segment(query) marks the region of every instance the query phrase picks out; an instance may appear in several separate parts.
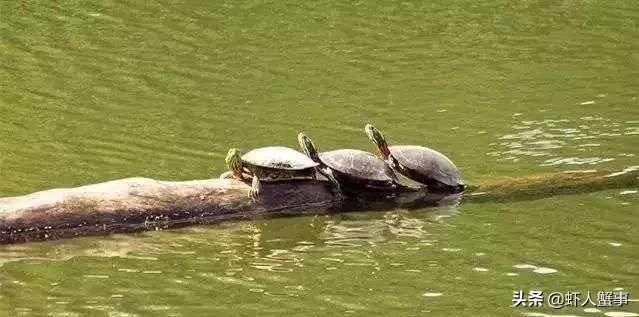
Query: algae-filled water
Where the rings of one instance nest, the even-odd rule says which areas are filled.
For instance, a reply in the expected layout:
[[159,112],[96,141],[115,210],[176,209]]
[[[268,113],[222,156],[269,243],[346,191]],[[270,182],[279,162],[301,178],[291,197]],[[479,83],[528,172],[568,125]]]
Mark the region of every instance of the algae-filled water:
[[[581,169],[616,170],[639,165],[639,2],[633,1],[321,1],[184,1],[34,1],[7,1],[0,3],[0,196],[12,196],[55,187],[67,187],[133,176],[178,180],[209,178],[224,171],[223,157],[229,147],[250,148],[269,145],[296,146],[296,132],[305,130],[323,149],[350,148],[373,149],[361,129],[366,122],[376,123],[395,144],[423,144],[439,150],[455,161],[470,184],[493,179]],[[496,202],[414,210],[376,211],[234,222],[173,230],[0,246],[0,316],[548,316],[639,316],[639,195],[636,187],[612,190],[506,203]],[[599,290],[629,293],[628,305],[604,307],[513,307],[513,291],[560,292],[592,292],[596,305]]]

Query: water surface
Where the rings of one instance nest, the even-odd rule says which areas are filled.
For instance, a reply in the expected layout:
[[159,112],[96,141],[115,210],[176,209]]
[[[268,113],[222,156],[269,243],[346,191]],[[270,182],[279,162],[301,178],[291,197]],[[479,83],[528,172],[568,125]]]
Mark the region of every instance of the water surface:
[[[224,171],[223,157],[230,146],[245,150],[264,145],[296,146],[295,134],[303,129],[322,149],[357,148],[373,150],[361,130],[367,121],[381,128],[393,144],[425,144],[451,156],[471,184],[495,178],[582,169],[615,170],[638,165],[639,133],[639,5],[631,1],[521,1],[349,2],[256,1],[236,2],[156,1],[151,3],[104,1],[99,4],[53,1],[49,3],[9,2],[0,3],[0,196],[18,195],[49,188],[73,186],[132,176],[177,180],[209,178]],[[281,315],[516,316],[531,314],[598,316],[621,311],[639,313],[637,302],[591,314],[580,308],[511,308],[513,290],[608,291],[621,288],[639,300],[639,224],[637,188],[622,188],[609,191],[509,203],[486,203],[416,210],[398,210],[248,221],[164,231],[5,246],[0,249],[0,310],[9,315],[40,316],[142,316]]]

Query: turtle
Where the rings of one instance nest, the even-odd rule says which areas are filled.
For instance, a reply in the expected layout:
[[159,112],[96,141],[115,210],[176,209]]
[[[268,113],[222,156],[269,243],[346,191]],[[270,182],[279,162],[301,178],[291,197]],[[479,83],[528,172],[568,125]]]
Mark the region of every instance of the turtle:
[[451,160],[441,153],[437,151],[423,146],[413,145],[406,145],[388,146],[383,134],[371,124],[366,124],[364,130],[370,140],[377,146],[380,158],[386,161],[393,170],[402,175],[410,179],[426,186],[430,191],[458,193],[464,190],[466,186],[457,167]]
[[261,181],[272,182],[302,179],[316,179],[316,168],[319,164],[300,152],[287,147],[275,146],[254,149],[242,155],[239,149],[235,148],[231,148],[228,152],[226,158],[226,163],[229,170],[221,175],[220,178],[235,178],[244,181],[252,179],[251,189],[248,196],[253,200],[257,200],[260,194]]
[[332,175],[339,183],[347,183],[361,188],[384,191],[392,191],[402,186],[399,182],[395,174],[389,166],[384,161],[372,154],[361,150],[353,149],[342,149],[319,153],[312,140],[301,131],[298,135],[298,141],[303,152],[315,162],[320,164],[320,169],[323,169],[324,174]]

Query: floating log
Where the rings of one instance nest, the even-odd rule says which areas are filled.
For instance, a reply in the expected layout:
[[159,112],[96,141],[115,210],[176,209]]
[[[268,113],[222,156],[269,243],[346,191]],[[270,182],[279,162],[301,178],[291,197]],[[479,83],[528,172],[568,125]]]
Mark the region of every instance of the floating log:
[[0,243],[10,243],[117,232],[131,232],[214,222],[223,220],[248,218],[263,214],[326,212],[332,207],[334,198],[328,183],[320,180],[281,182],[276,184],[262,183],[260,201],[254,201],[248,197],[250,185],[231,179],[213,179],[176,182],[161,181],[136,177],[73,188],[52,189],[18,197],[0,198]]
[[501,202],[538,199],[560,195],[586,193],[618,188],[627,188],[639,186],[639,166],[632,166],[618,172],[589,170],[573,171],[535,175],[516,178],[506,178],[498,180],[489,180],[484,182],[476,189],[466,193],[463,198],[463,202]]
[[[293,215],[326,213],[334,210],[336,201],[329,183],[323,180],[302,180],[273,183],[262,183],[262,195],[256,202],[248,197],[249,184],[230,179],[212,179],[177,182],[161,181],[145,178],[129,178],[73,188],[53,189],[16,197],[0,198],[0,244],[55,239],[67,237],[160,229],[234,219],[243,219],[266,215]],[[581,193],[616,188],[636,187],[639,182],[639,167],[632,167],[619,172],[569,172],[487,181],[460,197],[464,203],[534,199],[569,193]],[[367,198],[358,200],[357,206],[386,209],[398,206],[418,208],[432,205],[457,203],[460,195],[454,196],[409,192],[375,202]],[[343,211],[353,209],[354,204],[344,204]]]

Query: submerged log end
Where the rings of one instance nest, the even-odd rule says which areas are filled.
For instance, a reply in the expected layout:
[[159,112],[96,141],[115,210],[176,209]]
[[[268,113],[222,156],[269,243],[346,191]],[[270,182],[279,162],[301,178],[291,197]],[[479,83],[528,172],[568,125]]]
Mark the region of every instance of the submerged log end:
[[569,171],[557,173],[552,173],[514,178],[509,178],[483,182],[476,190],[464,196],[464,201],[471,201],[475,202],[486,201],[497,202],[507,200],[511,201],[516,200],[528,200],[553,196],[563,194],[576,194],[616,188],[622,188],[636,186],[639,182],[639,168],[631,167],[619,172],[601,171]]

